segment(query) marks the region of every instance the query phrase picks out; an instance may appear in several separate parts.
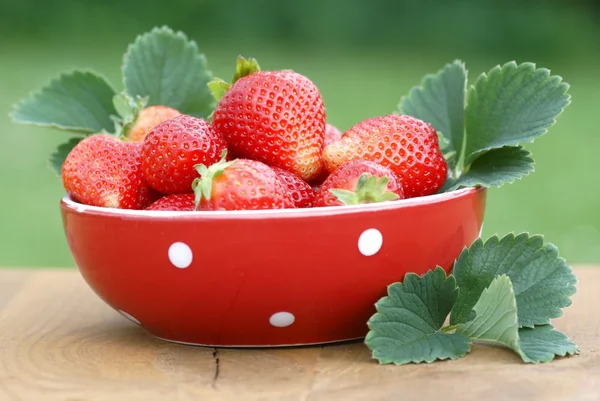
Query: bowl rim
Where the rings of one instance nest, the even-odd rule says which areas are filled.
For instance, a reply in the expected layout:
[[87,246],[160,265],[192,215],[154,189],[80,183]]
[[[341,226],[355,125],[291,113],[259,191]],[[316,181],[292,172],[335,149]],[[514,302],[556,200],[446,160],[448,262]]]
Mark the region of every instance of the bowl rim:
[[447,192],[399,200],[368,204],[344,206],[330,206],[310,208],[285,209],[247,210],[223,211],[155,211],[109,208],[82,204],[75,201],[67,194],[61,198],[60,205],[64,211],[71,211],[81,214],[99,216],[125,218],[158,219],[156,220],[177,218],[184,219],[256,219],[279,218],[304,218],[355,214],[413,208],[442,203],[465,197],[473,196],[488,189],[481,186],[479,187],[469,187]]

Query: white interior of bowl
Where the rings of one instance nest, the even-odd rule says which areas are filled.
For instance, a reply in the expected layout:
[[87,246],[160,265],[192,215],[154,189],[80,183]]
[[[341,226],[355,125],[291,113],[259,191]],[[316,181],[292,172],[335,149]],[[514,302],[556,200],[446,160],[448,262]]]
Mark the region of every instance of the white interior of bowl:
[[195,218],[272,218],[325,216],[398,209],[438,203],[465,196],[486,189],[482,187],[476,188],[465,188],[449,192],[399,200],[368,204],[343,206],[334,206],[307,208],[289,209],[247,210],[223,211],[165,211],[135,210],[99,207],[82,204],[74,201],[67,195],[61,199],[66,207],[79,213],[109,215],[128,217],[172,218],[176,217]]

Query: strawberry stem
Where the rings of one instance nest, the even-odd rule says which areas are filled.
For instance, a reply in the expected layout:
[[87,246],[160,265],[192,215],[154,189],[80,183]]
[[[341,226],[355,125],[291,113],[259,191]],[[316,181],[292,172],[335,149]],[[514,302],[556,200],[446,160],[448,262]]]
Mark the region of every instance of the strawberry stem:
[[223,174],[224,170],[234,164],[238,160],[226,161],[227,151],[225,148],[221,154],[221,160],[207,167],[205,164],[198,164],[193,166],[200,175],[200,177],[194,179],[192,183],[192,189],[195,195],[195,210],[198,210],[200,204],[203,199],[210,200],[212,196],[212,190],[214,179]]
[[140,112],[145,108],[148,103],[148,97],[142,97],[138,96],[134,98],[129,95],[124,91],[114,95],[112,101],[118,116],[110,116],[114,124],[115,128],[114,136],[120,139],[125,139],[128,132],[137,120]]
[[231,82],[227,82],[222,79],[217,77],[215,78],[207,84],[215,100],[219,102],[232,85],[240,79],[253,73],[261,71],[259,64],[255,58],[246,59],[240,55],[237,59],[236,64],[236,70]]
[[219,78],[215,78],[207,84],[215,100],[219,102],[232,85]]
[[236,82],[241,78],[261,70],[259,64],[255,58],[251,58],[247,59],[247,60],[240,55],[237,59],[236,66],[236,71],[232,81],[232,86]]
[[395,200],[399,199],[399,195],[387,190],[387,185],[389,181],[388,177],[378,177],[368,173],[362,173],[358,180],[354,191],[334,188],[328,190],[343,204],[346,205],[354,205],[370,203],[376,203]]

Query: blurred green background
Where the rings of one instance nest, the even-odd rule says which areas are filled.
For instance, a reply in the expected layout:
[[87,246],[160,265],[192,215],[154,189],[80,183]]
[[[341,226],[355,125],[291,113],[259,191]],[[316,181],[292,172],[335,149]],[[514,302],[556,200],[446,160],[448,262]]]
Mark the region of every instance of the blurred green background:
[[490,0],[468,1],[434,0],[375,0],[233,1],[201,0],[139,1],[103,0],[74,1],[0,0],[0,244],[0,266],[73,266],[61,227],[58,203],[63,193],[60,182],[48,166],[47,159],[55,146],[68,136],[55,130],[13,125],[8,116],[11,105],[64,70],[75,68],[90,68],[103,74],[120,90],[120,63],[123,52],[136,35],[162,24],[185,32],[199,43],[215,75],[230,77],[236,55],[256,56],[264,69],[290,68],[309,76],[319,87],[325,99],[329,121],[343,130],[364,118],[391,113],[402,96],[425,75],[458,58],[466,62],[472,82],[480,73],[511,60],[533,62],[563,77],[571,86],[572,103],[546,135],[529,146],[536,161],[536,172],[520,181],[490,191],[483,236],[525,231],[543,235],[557,246],[570,264],[600,262],[600,181],[597,164],[600,141],[597,120],[600,109],[600,2],[595,0]]

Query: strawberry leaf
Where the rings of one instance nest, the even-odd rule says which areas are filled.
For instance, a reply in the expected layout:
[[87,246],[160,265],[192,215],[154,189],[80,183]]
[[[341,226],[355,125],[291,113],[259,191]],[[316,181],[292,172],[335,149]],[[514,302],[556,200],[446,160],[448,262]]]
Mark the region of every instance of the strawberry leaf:
[[446,318],[458,296],[458,290],[455,280],[452,276],[447,277],[445,272],[440,266],[420,277],[415,274],[407,274],[402,283],[394,283],[388,287],[388,294],[376,303],[377,312],[368,321],[369,331],[365,340],[366,345],[372,350],[372,356],[382,364],[401,364],[427,362],[446,359],[456,359],[465,355],[470,350],[470,341],[464,334],[443,332],[442,327]]
[[499,187],[507,183],[511,183],[534,171],[534,162],[529,151],[519,146],[505,146],[507,147],[498,148],[487,151],[479,155],[468,168],[468,170],[456,179],[448,179],[444,185],[440,192],[446,192],[455,190],[462,187],[472,187],[477,186],[492,187],[490,186]]
[[400,113],[407,114],[430,123],[435,129],[443,134],[447,142],[444,151],[455,151],[459,156],[462,152],[464,137],[464,114],[467,73],[464,63],[458,60],[446,65],[435,74],[426,75],[419,86],[412,88],[408,95],[402,98],[398,106]]
[[176,33],[167,27],[161,27],[139,36],[128,48],[123,61],[123,73],[124,85],[128,94],[134,98],[139,97],[148,97],[148,105],[162,105],[174,108],[182,113],[198,117],[207,117],[214,107],[214,100],[207,84],[212,78],[212,72],[209,71],[205,55],[200,52],[196,43],[188,39],[181,31]]
[[538,235],[530,236],[524,233],[519,235],[509,234],[500,239],[496,235],[483,242],[480,238],[461,253],[454,264],[453,274],[460,289],[459,295],[450,315],[450,323],[454,325],[468,322],[472,317],[472,310],[484,290],[498,275],[508,275],[514,287],[518,312],[518,327],[533,327],[537,325],[550,323],[550,319],[563,315],[561,309],[571,305],[570,296],[576,292],[576,278],[563,259],[559,257],[557,248],[552,244],[545,244],[542,237]]
[[505,275],[500,275],[492,280],[488,287],[483,290],[479,298],[473,307],[474,317],[471,321],[458,325],[456,332],[464,335],[473,340],[485,341],[504,345],[512,349],[517,352],[520,350],[519,345],[518,324],[517,305],[512,283],[509,277]]
[[482,341],[505,346],[511,349],[516,353],[526,362],[532,363],[549,362],[556,356],[572,355],[578,352],[577,346],[573,343],[563,334],[557,331],[549,324],[530,328],[523,328],[519,329],[517,305],[516,298],[510,278],[504,274],[495,278],[483,292],[474,307],[475,317],[472,321],[457,326],[456,332],[465,335],[473,341]]
[[51,154],[50,159],[50,164],[53,170],[60,176],[61,174],[62,166],[66,158],[69,153],[84,137],[74,137],[65,142],[59,145],[55,151]]
[[569,355],[574,355],[580,353],[577,345],[571,341],[566,335],[558,331],[550,324],[536,326],[533,328],[520,328],[519,332],[521,355],[524,361],[537,363],[542,362],[546,363],[551,361],[557,356],[563,357]]
[[75,71],[64,73],[52,80],[39,91],[32,94],[15,105],[11,115],[13,121],[18,123],[57,128],[63,130],[89,134],[103,131],[112,132],[114,126],[111,116],[116,114],[112,101],[115,91],[103,77],[91,71]]
[[473,86],[468,90],[466,112],[466,145],[465,152],[467,165],[475,160],[481,152],[495,148],[515,145],[526,142],[531,142],[537,137],[546,133],[548,128],[556,122],[556,118],[570,104],[569,85],[558,76],[551,76],[548,69],[538,68],[532,63],[518,64],[510,61],[501,67],[497,66],[488,73],[480,75]]

